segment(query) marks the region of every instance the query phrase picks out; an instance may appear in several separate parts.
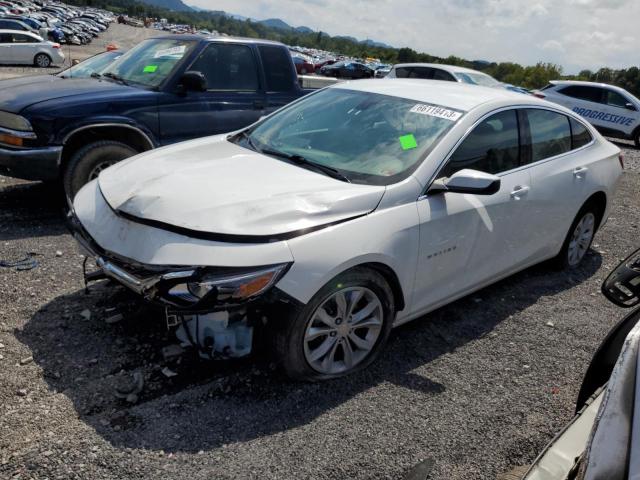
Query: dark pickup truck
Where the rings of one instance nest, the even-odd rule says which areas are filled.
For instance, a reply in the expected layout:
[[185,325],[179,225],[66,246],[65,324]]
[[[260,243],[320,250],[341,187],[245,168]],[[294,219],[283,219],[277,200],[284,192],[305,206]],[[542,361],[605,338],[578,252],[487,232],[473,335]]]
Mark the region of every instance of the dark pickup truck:
[[278,43],[260,40],[186,35],[171,35],[146,40],[116,60],[101,73],[87,79],[60,78],[44,83],[21,78],[0,81],[0,174],[31,180],[62,180],[68,196],[73,197],[80,187],[98,175],[100,171],[112,164],[143,151],[189,139],[238,130],[309,92],[300,87],[293,62],[286,47]]

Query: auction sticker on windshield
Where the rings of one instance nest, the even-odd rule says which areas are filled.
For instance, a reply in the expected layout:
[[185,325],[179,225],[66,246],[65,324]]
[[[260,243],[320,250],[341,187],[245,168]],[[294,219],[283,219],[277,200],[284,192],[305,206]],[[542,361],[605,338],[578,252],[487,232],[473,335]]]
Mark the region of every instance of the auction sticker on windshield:
[[462,115],[462,113],[444,108],[430,105],[422,104],[417,104],[411,108],[410,112],[421,114],[444,119],[456,122]]
[[180,55],[180,56],[184,55],[186,49],[186,45],[179,45],[181,46],[177,46],[161,50],[159,50],[154,54],[154,58],[157,58],[169,56]]

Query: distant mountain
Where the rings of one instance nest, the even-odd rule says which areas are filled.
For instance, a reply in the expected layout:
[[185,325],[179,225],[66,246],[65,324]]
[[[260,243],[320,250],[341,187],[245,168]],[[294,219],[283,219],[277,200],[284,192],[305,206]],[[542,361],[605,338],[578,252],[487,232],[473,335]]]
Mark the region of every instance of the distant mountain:
[[263,20],[259,20],[256,22],[264,25],[268,27],[275,28],[283,30],[293,30],[293,27],[287,24],[287,23],[280,19],[274,18]]
[[[145,3],[161,8],[174,11],[193,12],[197,10],[187,5],[180,0],[140,0]],[[202,11],[199,8],[198,11]]]
[[360,42],[355,37],[349,36],[345,36],[340,35],[333,37],[335,38],[342,39],[356,43]]
[[393,47],[385,43],[376,41],[369,39],[365,39],[367,40],[360,41],[359,43],[366,45],[375,47],[388,48],[393,48]]
[[296,27],[295,30],[300,33],[313,33],[314,31],[314,30],[308,27],[304,26],[298,26],[300,27]]

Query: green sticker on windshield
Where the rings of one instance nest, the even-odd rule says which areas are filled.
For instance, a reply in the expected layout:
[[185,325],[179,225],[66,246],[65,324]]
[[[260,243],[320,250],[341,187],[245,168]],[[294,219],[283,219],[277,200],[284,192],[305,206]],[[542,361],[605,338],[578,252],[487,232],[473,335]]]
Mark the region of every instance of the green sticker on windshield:
[[407,150],[412,149],[417,147],[417,142],[413,134],[409,134],[399,137],[399,139],[401,146],[403,150]]
[[148,65],[144,67],[143,72],[144,73],[153,73],[157,70],[158,66],[156,65]]

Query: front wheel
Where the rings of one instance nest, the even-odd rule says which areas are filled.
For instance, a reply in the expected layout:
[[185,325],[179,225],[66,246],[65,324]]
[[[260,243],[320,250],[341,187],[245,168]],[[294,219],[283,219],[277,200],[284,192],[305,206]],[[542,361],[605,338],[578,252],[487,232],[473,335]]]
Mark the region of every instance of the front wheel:
[[376,271],[363,268],[356,268],[337,277],[322,288],[307,305],[291,316],[281,331],[277,333],[276,344],[277,353],[287,374],[294,379],[312,381],[324,380],[341,377],[366,368],[378,357],[389,336],[395,314],[392,292],[386,280]]
[[72,200],[80,189],[87,183],[98,177],[101,171],[120,161],[130,157],[139,153],[135,149],[123,143],[115,141],[100,141],[89,144],[84,147],[79,149],[71,158],[64,172],[63,178],[64,188],[68,198]]
[[557,257],[554,260],[555,265],[560,269],[575,268],[581,263],[590,247],[599,223],[600,215],[600,211],[594,203],[588,203],[579,211],[570,228],[561,250]]
[[35,56],[34,60],[34,64],[36,67],[43,68],[47,68],[51,65],[52,61],[50,57],[46,54],[42,53],[40,53]]

